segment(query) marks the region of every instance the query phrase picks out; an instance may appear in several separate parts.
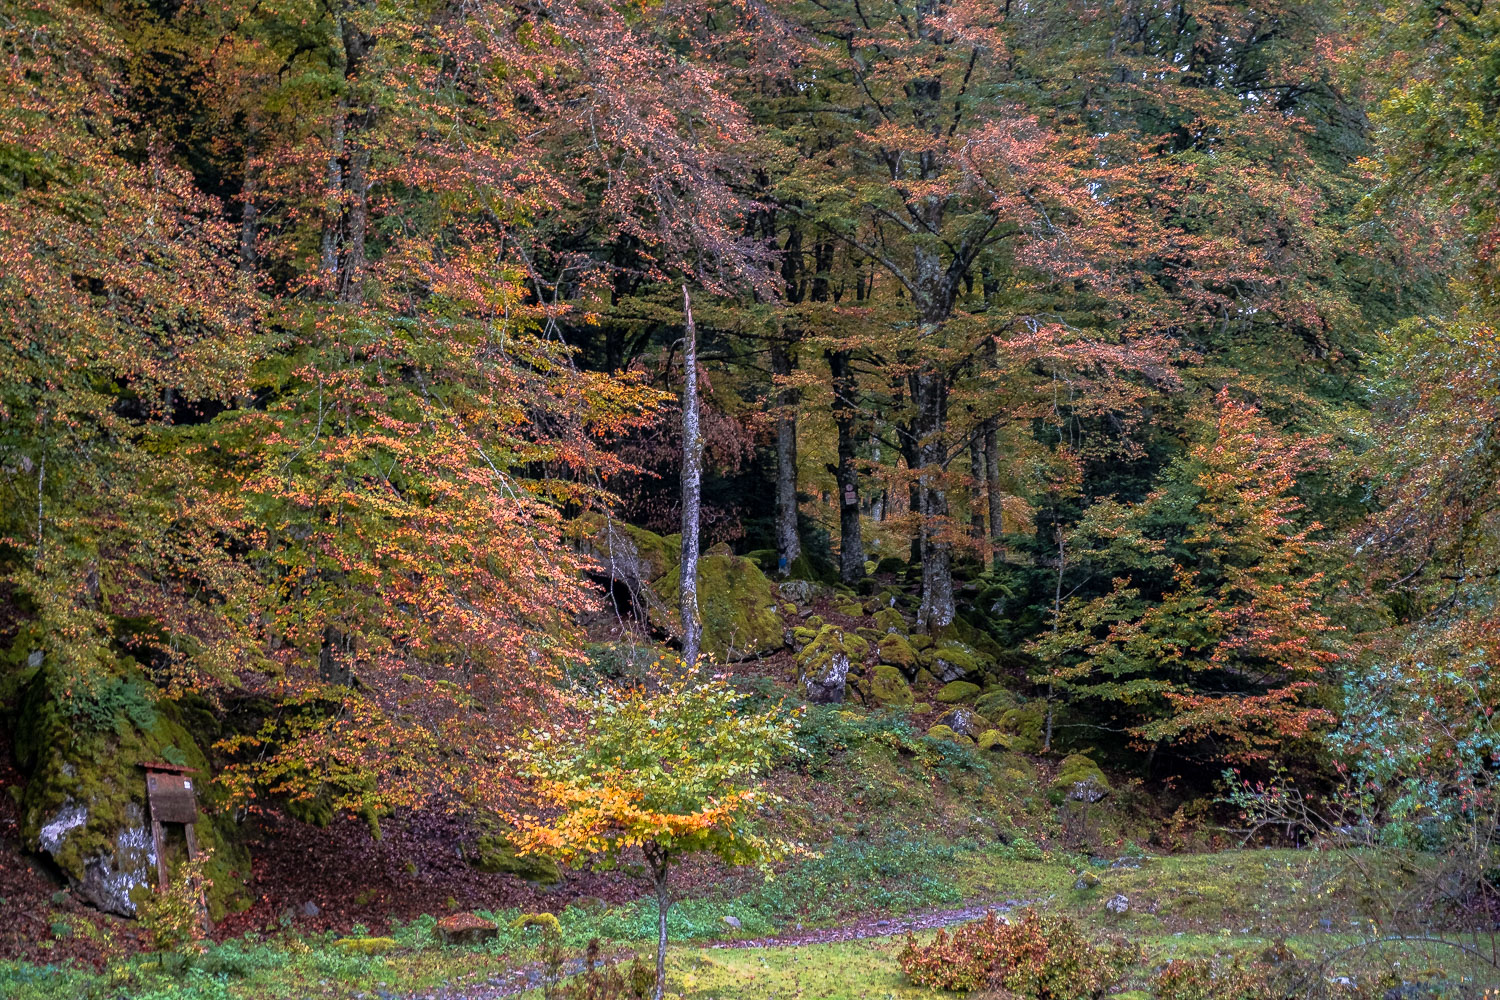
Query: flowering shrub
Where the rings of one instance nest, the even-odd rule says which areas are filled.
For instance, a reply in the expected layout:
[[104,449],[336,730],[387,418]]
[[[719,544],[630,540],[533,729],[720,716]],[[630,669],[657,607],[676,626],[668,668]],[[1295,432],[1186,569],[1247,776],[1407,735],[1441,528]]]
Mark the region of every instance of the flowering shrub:
[[922,946],[910,933],[898,959],[902,970],[916,986],[966,992],[989,988],[1026,1000],[1090,1000],[1103,996],[1123,972],[1131,955],[1128,949],[1117,947],[1098,948],[1091,944],[1070,920],[1064,917],[1042,915],[1029,908],[1021,912],[1016,923],[1005,923],[992,911],[985,919],[958,927],[951,934],[941,929],[931,943]]

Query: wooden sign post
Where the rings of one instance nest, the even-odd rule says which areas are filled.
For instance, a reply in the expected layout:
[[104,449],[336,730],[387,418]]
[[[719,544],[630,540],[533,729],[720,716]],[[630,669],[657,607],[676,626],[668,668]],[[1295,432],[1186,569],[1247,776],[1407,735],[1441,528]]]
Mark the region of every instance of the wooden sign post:
[[[189,861],[198,857],[198,847],[195,831],[198,809],[192,775],[196,773],[193,769],[168,763],[152,762],[142,765],[147,773],[147,795],[160,891],[167,891],[169,880],[163,833],[163,823],[182,824]],[[206,904],[202,907],[205,927],[208,923]]]

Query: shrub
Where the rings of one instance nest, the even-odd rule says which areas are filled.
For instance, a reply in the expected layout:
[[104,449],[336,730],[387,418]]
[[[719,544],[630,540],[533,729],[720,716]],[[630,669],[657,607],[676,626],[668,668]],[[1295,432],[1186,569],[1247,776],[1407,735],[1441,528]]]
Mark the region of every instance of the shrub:
[[1231,962],[1179,959],[1168,962],[1152,980],[1152,993],[1160,1000],[1278,1000],[1284,993],[1272,988],[1273,971],[1262,967],[1244,965],[1238,960]]
[[951,935],[942,929],[931,943],[923,946],[909,933],[898,963],[913,984],[924,987],[966,992],[990,988],[1024,1000],[1092,1000],[1101,996],[1120,977],[1129,961],[1124,948],[1097,948],[1089,943],[1071,921],[1063,917],[1041,915],[1028,907],[1016,923],[1004,923],[992,911],[984,920],[960,926]]
[[212,883],[203,875],[212,858],[212,851],[204,849],[196,858],[179,863],[166,890],[152,893],[138,904],[137,910],[140,923],[150,934],[154,950],[161,952],[177,950],[201,951],[205,928],[205,894]]

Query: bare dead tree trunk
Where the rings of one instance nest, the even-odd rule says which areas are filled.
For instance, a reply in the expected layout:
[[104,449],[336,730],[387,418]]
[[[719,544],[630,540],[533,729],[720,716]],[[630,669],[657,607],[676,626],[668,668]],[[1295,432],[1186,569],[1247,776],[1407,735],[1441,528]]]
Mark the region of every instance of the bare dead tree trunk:
[[[776,392],[777,415],[776,420],[777,467],[776,480],[776,534],[779,575],[786,576],[801,553],[798,525],[797,474],[797,419],[796,414],[797,392],[793,389],[781,387]],[[772,342],[771,357],[773,376],[789,377],[793,370],[791,350],[788,343],[778,340]]]
[[837,448],[838,462],[835,473],[839,495],[840,523],[840,579],[846,583],[853,583],[863,578],[865,557],[861,533],[857,470],[855,465],[856,449],[856,389],[848,351],[829,351],[826,355],[830,365],[834,390],[833,413],[837,430]]
[[685,282],[682,286],[684,301],[684,352],[685,374],[682,401],[682,430],[683,444],[680,585],[681,597],[680,609],[683,627],[683,659],[690,668],[695,664],[700,654],[702,627],[697,595],[702,464],[702,441],[700,437],[696,361],[696,335],[688,286]]

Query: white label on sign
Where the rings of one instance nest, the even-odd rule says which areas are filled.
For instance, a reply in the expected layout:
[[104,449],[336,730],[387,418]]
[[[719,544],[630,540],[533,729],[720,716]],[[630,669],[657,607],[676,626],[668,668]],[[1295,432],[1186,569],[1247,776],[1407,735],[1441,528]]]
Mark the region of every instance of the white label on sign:
[[190,790],[192,788],[191,779],[184,779],[183,787]]

